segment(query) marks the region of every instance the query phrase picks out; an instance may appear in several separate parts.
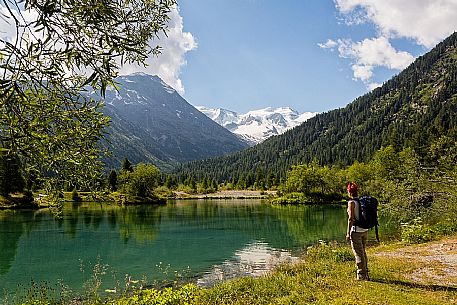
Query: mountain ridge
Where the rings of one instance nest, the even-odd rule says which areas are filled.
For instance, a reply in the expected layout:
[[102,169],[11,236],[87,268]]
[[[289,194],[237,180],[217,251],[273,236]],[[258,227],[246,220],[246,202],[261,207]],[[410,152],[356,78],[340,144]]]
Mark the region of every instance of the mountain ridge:
[[255,146],[228,156],[200,162],[192,162],[182,166],[176,171],[183,175],[207,175],[215,177],[220,181],[227,181],[252,173],[260,172],[265,175],[270,173],[283,179],[291,166],[316,160],[322,165],[349,165],[356,161],[363,162],[368,161],[381,146],[393,145],[397,149],[412,147],[422,158],[437,138],[447,136],[455,141],[457,136],[457,34],[454,33],[430,51],[417,59],[404,70],[379,87],[366,94],[359,97],[345,107],[319,114],[279,136],[274,136]]
[[200,112],[183,98],[171,87],[158,77],[142,73],[136,73],[131,75],[121,76],[116,79],[120,90],[111,87],[106,91],[104,113],[111,118],[111,125],[108,129],[106,141],[101,145],[112,152],[110,156],[104,157],[104,161],[107,167],[116,168],[121,164],[123,158],[128,158],[132,163],[147,162],[153,163],[163,170],[169,170],[178,163],[224,155],[244,148],[248,145]]

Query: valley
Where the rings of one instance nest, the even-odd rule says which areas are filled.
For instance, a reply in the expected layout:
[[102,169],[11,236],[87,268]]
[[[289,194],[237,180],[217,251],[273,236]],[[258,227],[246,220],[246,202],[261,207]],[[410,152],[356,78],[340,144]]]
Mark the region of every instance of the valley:
[[[362,304],[455,304],[455,236],[457,232],[457,32],[437,35],[441,40],[420,41],[416,36],[385,28],[381,23],[367,30],[380,36],[357,41],[343,38],[327,38],[339,24],[315,40],[282,53],[281,48],[313,35],[283,35],[287,43],[271,42],[277,30],[295,34],[289,23],[306,18],[285,18],[287,25],[275,17],[300,1],[274,8],[273,19],[263,23],[259,5],[254,15],[247,7],[261,4],[255,0],[244,3],[250,27],[230,34],[244,35],[258,24],[279,26],[265,35],[267,44],[251,53],[247,48],[258,36],[226,45],[199,38],[199,46],[223,47],[225,69],[216,69],[213,49],[188,70],[204,77],[186,77],[189,91],[185,91],[180,78],[185,65],[184,54],[198,46],[192,35],[186,35],[176,1],[100,1],[84,5],[66,0],[61,3],[12,0],[1,3],[0,66],[3,72],[0,88],[0,302],[10,305],[117,304]],[[381,228],[381,242],[368,232],[371,281],[356,282],[353,253],[345,238],[353,220],[346,210],[348,199],[360,196],[374,197],[373,221]],[[329,5],[345,17],[352,11],[358,27],[378,13],[372,10],[376,5],[393,5],[393,2],[369,2],[335,1]],[[332,101],[331,111],[298,113],[291,105],[324,103],[325,98],[353,94],[344,87],[356,80],[370,90],[352,95],[350,100]],[[233,97],[233,103],[248,110],[241,113],[231,110],[192,105],[183,96],[205,96],[192,102],[199,105],[241,92],[249,108]],[[210,16],[202,9],[190,25],[239,12],[230,2],[230,10]],[[168,35],[183,42],[164,45],[172,50],[161,59],[162,46],[149,43]],[[419,56],[397,48],[413,41],[423,47]],[[157,56],[155,68],[173,82],[149,73],[149,55]],[[373,75],[386,69],[399,72],[378,84]],[[287,61],[294,53],[311,60],[307,64]],[[336,52],[338,63],[329,64],[322,51]],[[348,194],[347,186],[356,184],[359,194]],[[200,24],[200,29],[217,26],[218,22]],[[130,69],[122,65],[139,64],[142,68]],[[225,86],[215,86],[220,77]],[[252,72],[256,77],[254,82],[248,80]],[[439,30],[429,23],[430,32]]]

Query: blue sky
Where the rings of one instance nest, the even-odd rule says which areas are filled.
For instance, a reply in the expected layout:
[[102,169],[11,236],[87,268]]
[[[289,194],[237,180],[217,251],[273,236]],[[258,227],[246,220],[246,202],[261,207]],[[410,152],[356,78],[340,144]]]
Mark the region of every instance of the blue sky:
[[418,56],[426,52],[456,29],[457,16],[449,11],[457,11],[457,1],[421,0],[408,1],[330,0],[289,0],[283,1],[261,0],[180,0],[179,13],[183,21],[183,31],[193,35],[195,45],[185,56],[186,64],[181,67],[180,76],[184,90],[182,94],[191,104],[225,108],[242,113],[254,109],[269,107],[289,106],[299,111],[325,111],[345,106],[359,96],[387,80],[407,66]]
[[[167,36],[150,42],[152,46],[159,44],[164,48],[160,57],[152,57],[147,60],[148,66],[127,65],[122,67],[120,73],[144,72],[157,75],[174,88],[191,104],[216,108],[223,108],[241,113],[261,108],[289,106],[301,112],[321,112],[345,106],[356,98],[388,80],[457,29],[457,0],[230,0],[178,0],[178,6],[171,12]],[[14,41],[15,33],[14,25],[0,18],[0,39]],[[24,19],[36,17],[34,12],[22,12]],[[8,15],[4,4],[0,3],[0,14]]]
[[[217,108],[223,108],[241,113],[260,108],[289,106],[301,112],[321,112],[345,106],[356,98],[388,80],[457,29],[457,0],[232,0],[178,0],[178,8],[171,14],[169,37],[163,37],[157,42],[163,46],[163,55],[149,61],[150,65],[144,72],[158,75],[177,90],[190,104]],[[139,69],[125,66],[122,73],[131,73]]]
[[[187,65],[183,67],[181,76],[185,89],[184,97],[192,104],[202,104],[209,107],[221,107],[240,112],[267,107],[290,106],[299,111],[322,111],[342,106],[346,104],[366,90],[364,84],[352,81],[347,65],[340,63],[337,57],[319,47],[318,43],[326,42],[329,37],[344,35],[344,27],[338,25],[338,14],[332,1],[298,1],[289,0],[285,5],[278,5],[279,1],[217,0],[181,0],[180,11],[184,21],[184,30],[192,32],[198,44],[197,48],[186,55]],[[370,32],[369,26],[352,29],[354,36],[363,36],[363,32]]]
[[[443,12],[449,10],[457,11],[457,1],[418,1],[365,1],[293,0],[280,1],[264,0],[180,0],[179,12],[183,19],[184,31],[192,34],[197,46],[185,55],[187,63],[181,69],[180,77],[185,90],[183,95],[191,104],[225,108],[242,113],[254,109],[269,107],[289,106],[299,111],[325,111],[345,106],[356,98],[390,78],[455,30],[457,17]],[[415,18],[428,20],[427,16],[442,15],[427,22],[414,22]],[[437,21],[436,28],[437,33],[429,33],[427,27]],[[395,21],[388,18],[402,18],[404,22]],[[388,55],[376,54],[385,51]],[[402,10],[411,11],[403,15]]]

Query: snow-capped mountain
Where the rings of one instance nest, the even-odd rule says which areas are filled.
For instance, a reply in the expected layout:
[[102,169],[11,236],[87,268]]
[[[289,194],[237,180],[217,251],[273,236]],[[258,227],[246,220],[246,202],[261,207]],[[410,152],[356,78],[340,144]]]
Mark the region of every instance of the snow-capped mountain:
[[220,108],[214,109],[201,106],[196,106],[197,109],[222,126],[239,136],[252,145],[259,143],[272,136],[282,134],[287,130],[299,125],[318,113],[312,112],[300,113],[288,107],[274,108],[270,107],[262,109],[250,111],[244,114],[237,114],[236,112]]

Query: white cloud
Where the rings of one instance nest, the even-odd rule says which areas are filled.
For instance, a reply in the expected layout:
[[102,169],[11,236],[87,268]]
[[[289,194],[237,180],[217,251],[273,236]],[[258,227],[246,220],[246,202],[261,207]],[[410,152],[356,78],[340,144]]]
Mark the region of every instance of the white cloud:
[[15,29],[14,22],[11,18],[7,18],[8,15],[9,17],[9,12],[8,12],[6,7],[0,5],[0,39],[10,42],[12,42],[13,38],[14,36],[15,38]]
[[331,49],[335,48],[338,44],[337,42],[331,39],[329,39],[324,43],[318,43],[318,45],[320,48],[327,49]]
[[184,87],[180,78],[181,67],[186,64],[185,55],[188,52],[198,47],[195,39],[191,33],[183,31],[183,19],[180,15],[178,7],[171,12],[167,36],[161,35],[159,40],[152,41],[153,45],[159,44],[162,48],[161,53],[158,57],[152,56],[146,60],[148,67],[142,67],[135,65],[126,65],[121,68],[121,74],[129,74],[135,72],[144,72],[150,74],[155,74],[162,78],[165,82],[182,94],[184,93]]
[[382,36],[390,38],[396,37],[401,38],[410,38],[420,45],[430,48],[457,30],[457,0],[347,0],[334,0],[337,8],[349,20],[353,20],[355,15],[360,17],[361,12],[364,18],[357,18],[366,22],[371,22],[375,25]]
[[[24,27],[26,23],[38,19],[38,14],[33,10],[22,11],[20,12],[14,9],[9,10],[2,4],[0,4],[0,39],[10,43],[15,43],[18,35],[20,36],[23,32]],[[19,28],[19,32],[17,34],[17,29],[15,21],[11,14],[13,14],[17,21],[20,22],[21,28]],[[33,36],[40,36],[40,34],[33,32]]]
[[[143,72],[154,75],[158,75],[168,84],[182,94],[184,93],[184,87],[180,78],[181,67],[186,64],[185,58],[185,54],[190,51],[195,49],[197,45],[196,41],[192,34],[183,30],[183,19],[180,15],[178,6],[171,11],[167,35],[160,35],[159,39],[151,41],[151,46],[153,47],[158,44],[162,47],[162,52],[158,57],[154,56],[150,56],[146,61],[147,67],[130,64],[124,65],[120,70],[120,74],[129,74],[135,72]],[[16,26],[11,18],[7,18],[10,14],[6,7],[0,4],[0,38],[6,41],[14,43],[16,36]],[[35,11],[20,11],[22,12],[12,11],[19,20],[24,20],[31,21],[36,19],[37,15]]]
[[355,60],[357,65],[366,66],[380,66],[398,70],[406,68],[415,58],[407,52],[395,50],[386,37],[378,37],[378,38],[366,39],[360,42],[353,42],[349,40],[340,40],[338,50],[341,57],[350,58]]
[[355,80],[356,79],[360,79],[365,82],[368,82],[371,78],[373,75],[373,66],[361,65],[354,64],[356,65],[352,65],[352,68]]
[[389,41],[393,38],[404,38],[409,39],[419,45],[430,48],[457,30],[457,0],[334,0],[336,7],[343,17],[347,26],[365,23],[372,23],[377,30],[376,38],[367,38],[357,42],[347,39],[328,40],[319,47],[332,50],[337,49],[340,57],[347,58],[352,60],[351,66],[355,80],[362,80],[369,89],[380,85],[373,82],[374,68],[381,67],[396,70],[401,70],[408,66],[415,58],[407,52],[396,50]]
[[382,84],[380,83],[372,82],[368,84],[368,88],[369,90],[373,90],[374,89],[382,86]]
[[401,70],[407,67],[415,58],[407,52],[395,50],[386,37],[378,37],[378,38],[368,39],[358,42],[354,42],[348,39],[340,39],[335,41],[334,48],[338,47],[339,57],[351,59],[353,62],[352,66],[353,74],[355,80],[361,80],[367,84],[369,88],[375,84],[370,81],[374,74],[373,70],[377,67],[383,67],[396,70]]

